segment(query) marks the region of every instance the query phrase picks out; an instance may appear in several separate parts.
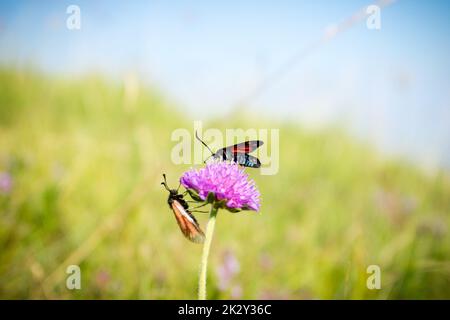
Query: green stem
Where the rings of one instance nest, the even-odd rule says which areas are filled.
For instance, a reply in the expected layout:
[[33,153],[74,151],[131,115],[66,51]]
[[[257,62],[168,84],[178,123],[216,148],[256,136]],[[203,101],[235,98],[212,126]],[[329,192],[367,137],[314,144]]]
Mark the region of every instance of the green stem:
[[200,269],[199,281],[198,294],[198,300],[206,300],[206,287],[207,269],[207,265],[209,253],[214,231],[217,212],[218,212],[218,208],[215,208],[214,205],[211,205],[210,215],[209,220],[207,224],[206,230],[205,241],[203,246],[201,262]]

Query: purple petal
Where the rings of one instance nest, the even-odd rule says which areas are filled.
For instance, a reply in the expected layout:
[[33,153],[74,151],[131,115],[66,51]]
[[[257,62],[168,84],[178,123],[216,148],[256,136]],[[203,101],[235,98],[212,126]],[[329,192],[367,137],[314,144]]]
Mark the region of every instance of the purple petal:
[[255,211],[259,211],[260,205],[260,194],[255,184],[241,168],[236,164],[232,162],[213,162],[198,170],[192,169],[184,173],[180,180],[184,187],[195,190],[203,200],[207,197],[208,193],[212,192],[215,196],[217,200],[225,200],[228,208],[238,209],[243,208],[248,208]]

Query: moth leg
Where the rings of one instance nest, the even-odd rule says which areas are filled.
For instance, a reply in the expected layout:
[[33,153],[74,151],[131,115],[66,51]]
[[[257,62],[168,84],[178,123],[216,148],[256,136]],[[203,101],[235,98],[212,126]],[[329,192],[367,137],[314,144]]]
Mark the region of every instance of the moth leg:
[[208,211],[194,210],[190,210],[191,213],[195,212],[198,213],[205,213],[206,214],[210,212]]
[[193,209],[196,209],[204,206],[208,204],[208,202],[207,202],[203,203],[203,204],[196,207],[191,208]]

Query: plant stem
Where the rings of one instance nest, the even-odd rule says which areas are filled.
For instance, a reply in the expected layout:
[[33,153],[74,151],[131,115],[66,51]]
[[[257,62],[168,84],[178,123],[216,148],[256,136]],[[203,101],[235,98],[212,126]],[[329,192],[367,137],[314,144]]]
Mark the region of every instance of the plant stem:
[[214,205],[211,205],[210,216],[207,225],[206,230],[205,241],[203,246],[201,262],[200,269],[199,281],[198,292],[198,300],[206,300],[206,289],[207,267],[209,253],[214,231],[217,212],[218,212],[218,208],[215,208]]

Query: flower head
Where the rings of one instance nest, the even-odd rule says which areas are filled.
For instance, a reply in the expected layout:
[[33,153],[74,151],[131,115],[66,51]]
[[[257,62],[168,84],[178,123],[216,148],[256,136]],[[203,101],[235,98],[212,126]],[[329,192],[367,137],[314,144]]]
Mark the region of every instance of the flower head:
[[258,211],[260,207],[260,194],[253,180],[249,179],[248,175],[236,163],[220,161],[208,163],[205,167],[198,170],[192,169],[184,173],[180,180],[182,185],[190,191],[194,190],[200,199],[204,201],[213,201],[223,203],[225,207],[230,210],[248,209]]

